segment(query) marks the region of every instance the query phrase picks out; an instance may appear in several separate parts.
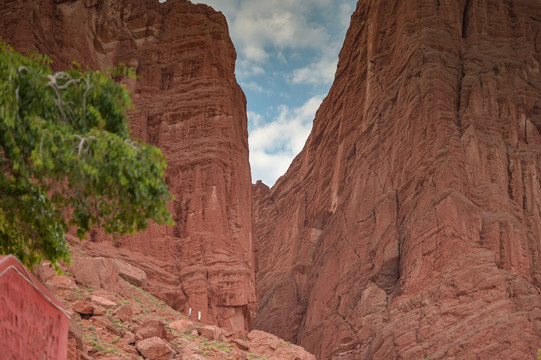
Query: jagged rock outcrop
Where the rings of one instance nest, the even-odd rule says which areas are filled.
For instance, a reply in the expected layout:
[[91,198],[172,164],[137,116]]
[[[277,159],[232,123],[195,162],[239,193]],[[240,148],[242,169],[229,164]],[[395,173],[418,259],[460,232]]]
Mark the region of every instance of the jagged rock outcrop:
[[168,161],[167,182],[175,198],[169,206],[176,224],[172,227],[151,225],[145,233],[120,239],[114,247],[102,242],[105,238],[98,230],[90,235],[92,242],[80,244],[91,255],[118,258],[143,270],[148,276],[147,289],[177,309],[202,311],[202,321],[237,331],[248,331],[255,309],[254,263],[252,241],[251,196],[247,137],[246,100],[234,77],[236,54],[228,34],[225,17],[206,5],[195,5],[185,0],[170,0],[162,4],[154,0],[5,0],[0,3],[0,36],[17,50],[35,49],[50,56],[55,69],[65,69],[74,61],[91,68],[111,67],[122,62],[136,69],[138,79],[125,79],[126,86],[131,90],[135,108],[130,115],[133,136],[161,147]]
[[541,135],[541,3],[535,1],[463,0],[360,0],[356,8],[340,56],[334,84],[317,113],[311,135],[285,175],[270,190],[260,183],[254,187],[255,229],[259,241],[257,287],[259,306],[255,327],[297,343],[321,359],[488,359],[523,359],[535,357],[541,342]]

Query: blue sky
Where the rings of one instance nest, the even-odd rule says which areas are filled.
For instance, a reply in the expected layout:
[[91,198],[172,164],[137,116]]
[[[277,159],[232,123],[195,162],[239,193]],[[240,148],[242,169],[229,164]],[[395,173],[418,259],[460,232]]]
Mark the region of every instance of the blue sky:
[[193,0],[193,2],[205,3],[224,13],[228,21],[230,34],[237,52],[236,77],[247,97],[248,124],[252,181],[261,180],[271,187],[280,175],[284,174],[295,156],[300,152],[311,129],[315,113],[333,82],[338,55],[357,0]]

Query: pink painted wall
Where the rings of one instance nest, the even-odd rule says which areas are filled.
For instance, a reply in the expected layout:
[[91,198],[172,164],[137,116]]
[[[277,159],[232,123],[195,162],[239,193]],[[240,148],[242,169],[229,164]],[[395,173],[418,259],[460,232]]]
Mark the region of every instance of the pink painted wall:
[[44,287],[14,256],[0,256],[0,359],[5,360],[66,360],[69,320],[65,309],[49,290]]

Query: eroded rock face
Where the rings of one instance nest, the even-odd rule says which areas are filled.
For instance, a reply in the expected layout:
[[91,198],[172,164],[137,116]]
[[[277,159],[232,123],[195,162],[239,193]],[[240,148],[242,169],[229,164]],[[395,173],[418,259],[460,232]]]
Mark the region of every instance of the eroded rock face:
[[313,130],[304,148],[286,173],[269,192],[261,183],[254,187],[256,228],[259,244],[257,277],[259,308],[254,326],[299,344],[322,359],[350,359],[477,358],[517,359],[534,357],[541,342],[541,243],[541,138],[539,133],[541,108],[541,3],[533,1],[459,0],[378,1],[359,0],[342,50],[333,87],[316,115]]
[[65,69],[74,61],[92,68],[110,67],[122,61],[136,70],[138,78],[125,80],[136,108],[130,115],[133,136],[161,147],[168,162],[167,181],[175,199],[169,206],[176,224],[172,227],[151,225],[145,233],[120,239],[114,247],[98,243],[106,238],[98,231],[89,236],[94,243],[83,244],[90,255],[119,258],[143,270],[148,276],[147,289],[177,309],[202,313],[201,320],[235,331],[247,331],[255,313],[254,263],[252,241],[251,197],[245,98],[234,77],[235,51],[229,37],[225,17],[209,7],[180,0],[170,0],[162,4],[155,0],[7,0],[0,3],[0,37],[20,51],[35,49],[50,56],[56,69]]

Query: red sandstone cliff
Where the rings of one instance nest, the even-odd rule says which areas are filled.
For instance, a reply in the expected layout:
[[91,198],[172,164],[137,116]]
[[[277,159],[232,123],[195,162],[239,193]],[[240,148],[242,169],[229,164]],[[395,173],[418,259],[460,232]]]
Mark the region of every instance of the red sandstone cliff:
[[135,68],[139,78],[126,81],[136,107],[130,116],[134,136],[160,147],[168,161],[167,181],[175,199],[169,206],[177,225],[170,227],[152,225],[145,233],[120,239],[115,247],[101,240],[105,237],[98,232],[91,236],[93,241],[81,244],[89,254],[121,258],[145,270],[148,275],[148,289],[177,309],[184,311],[191,307],[195,313],[202,310],[202,321],[233,330],[248,330],[255,312],[254,264],[252,242],[251,197],[245,98],[234,77],[236,53],[230,40],[225,17],[206,5],[195,5],[185,0],[169,0],[161,5],[155,0],[3,0],[0,4],[0,37],[20,51],[35,49],[50,56],[56,69],[63,69],[75,61],[92,68],[110,67],[122,61]]
[[254,326],[300,344],[321,359],[525,359],[535,357],[541,344],[541,104],[541,3],[537,1],[502,0],[360,0],[353,15],[331,91],[317,113],[312,131],[304,148],[285,175],[270,190],[260,183],[254,187],[256,228],[259,243],[257,285],[259,308]]

